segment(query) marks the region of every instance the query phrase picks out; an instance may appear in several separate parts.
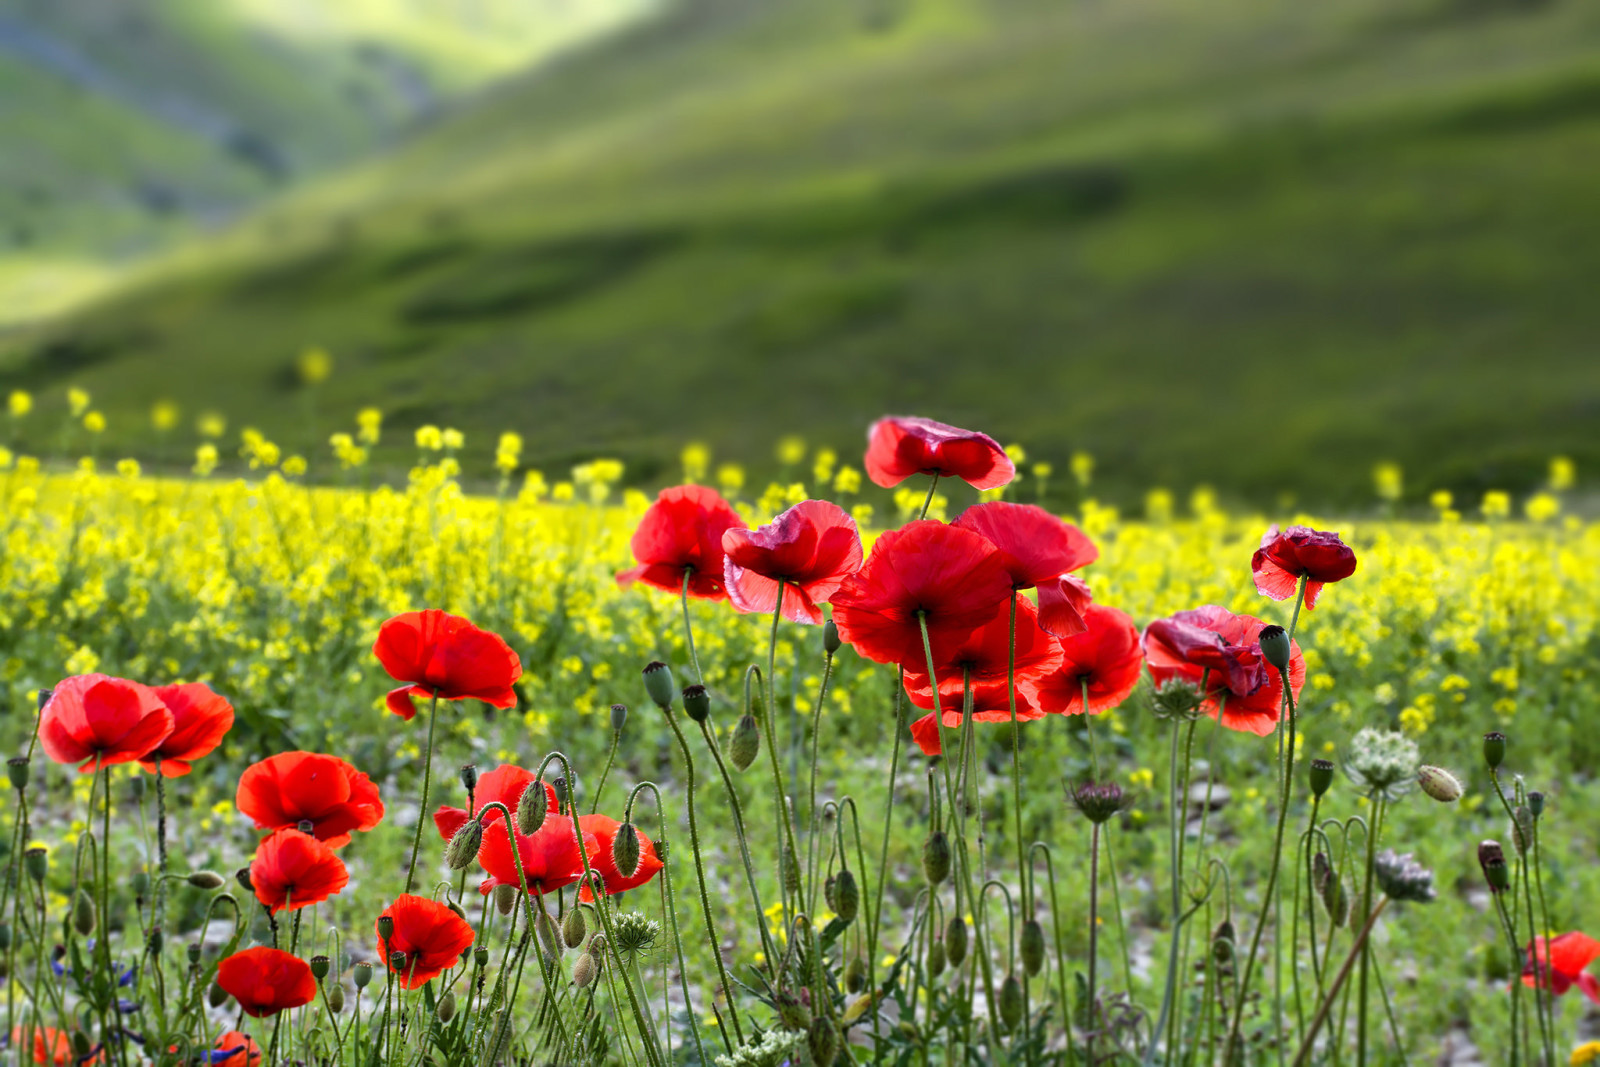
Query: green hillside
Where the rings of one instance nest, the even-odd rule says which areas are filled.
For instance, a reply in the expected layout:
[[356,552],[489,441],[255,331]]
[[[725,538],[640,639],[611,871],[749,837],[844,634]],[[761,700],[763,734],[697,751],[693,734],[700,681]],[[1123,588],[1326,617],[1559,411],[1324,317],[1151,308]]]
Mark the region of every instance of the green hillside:
[[[1554,451],[1599,464],[1600,304],[1590,296],[1600,269],[1600,7],[1575,0],[1343,0],[1321,4],[1169,0],[698,0],[489,93],[369,164],[280,199],[248,223],[139,273],[105,302],[0,338],[2,383],[50,391],[78,382],[102,398],[111,422],[106,449],[156,450],[144,413],[157,398],[222,410],[296,447],[312,444],[292,362],[310,344],[331,350],[337,369],[316,395],[317,437],[368,402],[384,406],[395,429],[438,420],[463,427],[480,462],[500,428],[520,430],[531,462],[552,467],[599,451],[624,456],[639,479],[654,477],[690,436],[753,457],[788,430],[853,451],[866,420],[885,410],[913,410],[987,428],[1058,460],[1077,447],[1095,452],[1112,496],[1159,482],[1180,489],[1204,480],[1268,501],[1286,489],[1322,503],[1366,498],[1372,461],[1399,459],[1412,489],[1529,485]],[[408,458],[406,434],[390,433],[390,462]]]

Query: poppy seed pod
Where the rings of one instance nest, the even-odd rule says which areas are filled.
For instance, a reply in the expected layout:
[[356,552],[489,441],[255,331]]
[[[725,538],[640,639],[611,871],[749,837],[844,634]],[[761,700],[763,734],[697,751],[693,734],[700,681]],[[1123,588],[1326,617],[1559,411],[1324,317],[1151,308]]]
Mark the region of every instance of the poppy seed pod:
[[524,791],[519,799],[516,809],[516,820],[518,831],[527,836],[536,833],[543,824],[548,812],[548,796],[540,781],[536,779]]
[[830,619],[824,623],[822,635],[825,654],[829,656],[836,654],[842,645],[841,639],[836,624]]
[[385,914],[379,916],[376,922],[376,931],[380,940],[386,943],[392,938],[394,930],[394,920],[392,916]]
[[732,736],[729,749],[731,761],[738,770],[742,772],[748,769],[755,761],[760,749],[760,728],[755,718],[749,714],[745,714],[739,719]]
[[938,978],[946,970],[947,956],[942,940],[935,939],[929,946],[927,954],[927,973],[930,981]]
[[964,919],[959,915],[951,917],[947,924],[944,938],[947,959],[951,967],[960,967],[966,958],[968,945],[968,931]]
[[403,976],[409,967],[409,962],[406,952],[399,950],[389,952],[387,959],[389,968],[393,972]]
[[812,1021],[807,1033],[807,1042],[813,1063],[819,1067],[831,1067],[837,1057],[839,1046],[839,1033],[833,1021],[825,1015],[819,1015]]
[[28,786],[31,775],[31,766],[28,758],[19,756],[8,759],[7,763],[9,779],[13,787],[19,791],[23,790]]
[[1446,769],[1430,765],[1421,765],[1418,770],[1418,782],[1421,789],[1427,796],[1442,803],[1453,803],[1461,798],[1464,790],[1460,781]]
[[483,829],[480,821],[475,818],[467,821],[452,837],[446,847],[445,858],[447,866],[452,870],[460,871],[466,869],[477,858],[483,839]]
[[436,1016],[440,1023],[447,1024],[455,1017],[457,1006],[457,998],[454,990],[449,990],[441,997],[436,1008]]
[[35,846],[27,849],[24,854],[24,866],[27,873],[35,882],[43,882],[48,871],[48,851],[42,847]]
[[499,883],[493,887],[493,897],[497,910],[503,915],[510,915],[515,906],[518,891],[518,887],[505,883]]
[[692,721],[703,722],[709,717],[711,705],[709,694],[703,685],[698,685],[685,686],[681,693],[685,712]]
[[563,776],[558,776],[551,781],[551,788],[554,792],[559,812],[567,810],[569,789],[567,779]]
[[567,948],[577,948],[582,944],[587,934],[586,923],[582,908],[574,907],[566,913],[562,926],[562,938]]
[[624,822],[617,830],[611,842],[611,858],[619,873],[625,878],[630,878],[638,871],[641,855],[641,847],[636,828],[631,822]]
[[320,981],[327,976],[330,966],[330,959],[325,955],[316,955],[311,958],[309,962],[311,973],[316,980]]
[[840,871],[835,888],[835,896],[834,909],[840,919],[847,923],[852,922],[859,912],[860,890],[852,871],[847,868]]
[[859,993],[866,985],[866,969],[864,961],[858,956],[852,958],[845,971],[844,982],[846,992],[850,994]]
[[1009,1030],[1014,1031],[1021,1022],[1023,1013],[1023,993],[1020,981],[1014,974],[1008,974],[1002,984],[999,996],[999,1011],[1002,1024]]
[[1502,847],[1495,840],[1483,840],[1478,847],[1478,859],[1490,891],[1496,893],[1505,892],[1510,886],[1509,873]]
[[647,695],[656,705],[664,710],[670,709],[675,696],[675,682],[670,667],[659,661],[651,661],[643,670],[643,678]]
[[1310,761],[1308,773],[1310,787],[1314,797],[1319,798],[1323,796],[1331,786],[1334,777],[1335,765],[1331,760],[1320,758],[1315,758]]
[[478,772],[475,764],[470,763],[461,766],[459,771],[462,784],[469,794],[475,791],[478,779]]
[[930,886],[937,887],[949,876],[951,867],[951,851],[947,833],[941,830],[931,831],[925,841],[922,852],[922,859],[925,876]]
[[81,936],[87,937],[94,932],[97,924],[97,911],[95,903],[87,891],[80,889],[76,896],[72,913],[72,924],[75,931]]
[[334,1014],[341,1014],[345,1003],[346,995],[342,983],[336,983],[327,992],[328,1005]]
[[1503,732],[1493,731],[1483,735],[1483,754],[1486,762],[1490,769],[1497,769],[1503,761],[1506,753],[1507,745],[1507,737]]
[[1072,791],[1072,799],[1080,811],[1093,823],[1101,824],[1109,820],[1121,810],[1123,799],[1123,793],[1120,787],[1112,781],[1107,783],[1087,783],[1078,787]]
[[201,870],[189,874],[186,879],[188,885],[204,890],[216,890],[225,885],[225,879],[219,873],[208,870]]
[[207,1002],[213,1008],[221,1008],[230,998],[230,994],[225,990],[214,980],[207,990]]
[[1022,961],[1024,972],[1030,977],[1036,976],[1042,971],[1046,953],[1046,944],[1041,924],[1035,919],[1028,919],[1023,924],[1019,939],[1019,954]]
[[310,820],[302,819],[297,824],[296,829],[301,833],[310,836],[314,836],[315,828],[315,823]]
[[473,951],[473,961],[476,968],[481,969],[485,967],[489,959],[489,953],[487,948],[482,946],[476,946]]
[[1289,668],[1292,656],[1291,641],[1287,632],[1283,627],[1276,625],[1268,625],[1259,632],[1257,639],[1262,655],[1270,665],[1280,672],[1285,671]]
[[1536,819],[1542,815],[1544,809],[1546,798],[1544,793],[1539,791],[1532,791],[1527,794],[1527,804],[1530,811],[1534,817]]
[[358,990],[364,989],[371,981],[373,974],[373,967],[370,962],[362,961],[354,964],[352,971],[352,979],[355,986]]
[[620,733],[623,729],[628,716],[628,708],[625,704],[618,703],[610,705],[610,722],[613,732]]
[[599,964],[595,956],[587,952],[579,956],[573,967],[573,982],[578,988],[583,989],[593,984],[599,973]]

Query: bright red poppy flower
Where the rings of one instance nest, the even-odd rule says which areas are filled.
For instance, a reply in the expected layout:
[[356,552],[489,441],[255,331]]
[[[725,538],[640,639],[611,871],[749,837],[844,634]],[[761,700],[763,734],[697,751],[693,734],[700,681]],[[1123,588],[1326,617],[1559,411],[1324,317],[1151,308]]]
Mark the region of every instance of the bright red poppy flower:
[[1282,601],[1294,596],[1301,576],[1307,578],[1304,599],[1306,610],[1313,609],[1323,584],[1341,581],[1354,573],[1358,563],[1354,551],[1344,544],[1337,533],[1317,531],[1304,526],[1292,526],[1280,532],[1274,524],[1264,535],[1259,548],[1252,557],[1251,568],[1258,591],[1272,599]]
[[1600,1003],[1600,981],[1587,969],[1600,955],[1600,941],[1574,930],[1552,939],[1537,937],[1528,945],[1522,976],[1523,983],[1531,987],[1536,984],[1536,968],[1545,979],[1545,987],[1562,996],[1575,984],[1591,1002]]
[[81,764],[80,771],[87,774],[104,766],[135,761],[161,744],[173,730],[173,714],[151,688],[135,682],[96,673],[67,677],[55,687],[41,712],[38,731],[40,743],[49,759],[65,764]]
[[1014,589],[1039,588],[1040,626],[1059,637],[1083,631],[1082,613],[1090,600],[1088,585],[1068,574],[1098,559],[1098,549],[1082,531],[1037,506],[997,501],[980,504],[965,510],[952,524],[984,536],[999,549]]
[[[95,1052],[88,1058],[80,1061],[72,1046],[70,1035],[53,1027],[35,1026],[33,1033],[33,1062],[37,1064],[48,1064],[57,1067],[79,1063],[90,1064],[99,1063],[103,1059],[101,1052]],[[18,1026],[11,1030],[10,1041],[13,1047],[24,1040],[26,1035],[24,1027]]]
[[908,416],[887,416],[873,423],[868,433],[868,447],[863,461],[867,474],[876,485],[889,488],[916,474],[956,477],[981,490],[996,488],[1010,482],[1015,474],[1014,464],[999,444],[988,435],[951,426],[927,418]]
[[[975,718],[989,711],[1001,712],[1009,719],[1011,677],[1016,678],[1019,716],[1035,710],[1026,683],[1043,677],[1061,664],[1060,643],[1039,626],[1036,609],[1026,597],[1017,600],[1014,676],[1008,646],[1011,631],[1010,604],[1002,601],[989,621],[959,639],[944,633],[931,641],[938,678],[940,705],[946,716],[946,725],[959,725],[967,680],[970,680]],[[922,670],[905,669],[905,686],[912,703],[923,709],[933,709],[933,687],[926,672],[924,655]]]
[[517,703],[513,684],[523,673],[519,657],[499,635],[480,629],[465,619],[436,609],[399,614],[382,624],[373,651],[388,673],[398,681],[409,683],[389,692],[386,703],[390,711],[409,721],[416,713],[412,697],[434,698],[450,701],[473,698],[502,709]]
[[225,1064],[229,1067],[259,1067],[263,1058],[263,1053],[258,1043],[247,1035],[235,1030],[230,1030],[223,1033],[216,1042],[211,1062],[215,1064]]
[[160,759],[159,770],[163,777],[180,777],[190,773],[193,761],[211,754],[234,723],[234,710],[230,703],[204,683],[194,682],[155,687],[154,692],[172,714],[174,722],[173,730],[156,748],[146,753],[140,762],[143,769],[155,773]]
[[[478,777],[474,795],[475,808],[480,811],[489,803],[500,802],[515,814],[523,794],[536,778],[534,772],[509,764],[503,764]],[[442,839],[449,840],[472,816],[464,809],[448,806],[441,806],[434,812],[433,819]],[[550,782],[543,782],[543,787],[547,795],[547,812],[553,814],[559,810],[555,789]],[[503,817],[497,808],[484,814],[483,821],[486,827]]]
[[1010,597],[1012,587],[997,549],[981,535],[931,520],[920,520],[879,536],[863,568],[849,578],[833,597],[834,619],[842,638],[864,656],[879,663],[897,663],[927,670],[919,617],[925,616],[931,643],[956,643],[993,618],[996,608]]
[[[541,894],[562,888],[578,880],[584,868],[570,817],[547,817],[540,829],[531,835],[517,831],[516,838],[529,893]],[[480,891],[487,894],[499,883],[521,888],[516,859],[512,853],[504,820],[498,820],[487,826],[479,854],[479,862],[489,877],[480,884]],[[593,865],[599,843],[592,835],[585,833],[585,847]]]
[[772,522],[755,530],[732,528],[724,532],[721,544],[726,555],[724,574],[727,593],[736,610],[746,613],[771,613],[777,606],[778,581],[784,581],[783,616],[795,622],[821,624],[824,618],[818,605],[829,601],[847,577],[861,569],[863,555],[859,533],[853,519],[843,509],[827,501],[805,500],[779,514]]
[[[462,954],[473,942],[474,934],[470,924],[447,906],[431,899],[411,894],[401,894],[379,917],[388,916],[393,920],[392,934],[387,941],[379,937],[380,956],[406,989],[417,989],[458,962]],[[389,959],[394,952],[404,953],[404,965],[396,968]]]
[[1040,625],[1056,637],[1063,638],[1082,633],[1087,628],[1086,613],[1092,602],[1091,588],[1082,579],[1070,574],[1061,576],[1038,586]]
[[[1198,686],[1205,679],[1204,711],[1215,718],[1221,706],[1221,726],[1266,737],[1276,728],[1283,696],[1279,674],[1263,659],[1256,639],[1267,623],[1248,615],[1236,615],[1219,606],[1210,605],[1151,622],[1143,635],[1143,648],[1151,676],[1158,688],[1172,678],[1183,678]],[[1305,663],[1297,643],[1291,641],[1290,685],[1297,701],[1304,683]]]
[[[651,881],[663,865],[656,853],[653,842],[641,831],[637,831],[640,848],[640,856],[637,869],[631,877],[622,875],[612,857],[612,848],[616,833],[621,824],[617,820],[602,814],[580,816],[579,823],[585,834],[586,846],[591,835],[595,843],[594,848],[588,855],[590,867],[601,876],[608,896],[641,886]],[[585,883],[580,890],[580,900],[587,902],[594,898],[589,886]]]
[[[939,756],[942,751],[939,731],[935,723],[935,716],[931,712],[910,723],[909,728],[912,738],[926,756]],[[991,711],[973,713],[973,723],[1010,723],[1009,711]],[[1030,706],[1025,708],[1019,704],[1017,717],[1019,722],[1031,722],[1043,717],[1043,713]],[[945,730],[954,731],[960,724],[960,715],[944,711]]]
[[[1043,712],[1066,714],[1098,713],[1121,704],[1136,686],[1143,663],[1138,629],[1127,614],[1110,606],[1090,605],[1085,613],[1085,632],[1057,640],[1063,659],[1059,667],[1030,684],[1033,698]],[[1088,696],[1085,708],[1085,684]]]
[[677,595],[683,591],[685,575],[689,575],[688,594],[717,601],[728,596],[725,590],[723,536],[728,529],[747,528],[744,519],[712,488],[695,485],[664,488],[645,513],[631,540],[631,547],[638,566],[617,573],[618,584],[627,585],[637,580]]
[[235,998],[244,1012],[253,1017],[270,1016],[305,1005],[315,997],[317,986],[308,963],[284,951],[264,946],[258,946],[235,953],[219,962],[216,981],[220,987]]
[[352,831],[369,831],[383,819],[384,807],[374,782],[347,762],[331,755],[294,751],[274,755],[247,768],[240,780],[235,801],[239,810],[253,820],[257,828],[272,830],[297,827],[304,820],[313,824],[313,836],[336,848],[348,843]]
[[345,865],[329,845],[296,829],[282,829],[274,832],[260,842],[250,867],[251,885],[257,899],[273,913],[285,910],[295,910],[321,902],[342,891],[348,883],[349,875]]

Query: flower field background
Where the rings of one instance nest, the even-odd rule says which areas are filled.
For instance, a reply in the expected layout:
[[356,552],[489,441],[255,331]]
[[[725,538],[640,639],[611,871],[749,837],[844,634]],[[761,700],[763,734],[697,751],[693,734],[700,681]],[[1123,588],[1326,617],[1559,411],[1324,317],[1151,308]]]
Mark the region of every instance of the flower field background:
[[[378,782],[389,815],[345,851],[350,886],[315,908],[306,936],[325,952],[323,928],[339,928],[352,959],[373,959],[371,920],[390,900],[413,836],[425,732],[384,712],[390,681],[371,653],[381,623],[405,611],[442,607],[504,637],[523,663],[513,706],[499,711],[472,700],[440,708],[432,804],[466,806],[453,767],[534,766],[553,749],[570,758],[578,800],[619,817],[629,788],[649,779],[666,795],[667,825],[640,829],[673,840],[678,924],[698,923],[684,845],[683,777],[668,730],[639,680],[645,662],[665,661],[684,682],[693,676],[676,596],[615,580],[635,562],[628,543],[651,498],[620,486],[621,465],[597,460],[558,480],[517,469],[514,437],[502,438],[499,491],[462,489],[458,434],[428,428],[405,486],[367,486],[354,439],[336,435],[346,485],[303,485],[305,462],[248,433],[238,461],[203,444],[194,478],[145,478],[136,463],[67,465],[7,454],[0,476],[5,550],[0,563],[0,672],[18,745],[31,734],[35,694],[68,676],[98,672],[158,682],[203,681],[232,701],[237,720],[217,752],[171,783],[172,850],[179,868],[227,871],[249,864],[258,836],[233,804],[241,769],[278,751],[336,753]],[[1382,842],[1432,868],[1440,899],[1380,924],[1384,1021],[1374,1026],[1374,1062],[1421,1062],[1470,1039],[1488,1062],[1505,1063],[1505,985],[1521,967],[1502,942],[1476,860],[1476,842],[1508,833],[1479,754],[1486,730],[1512,737],[1507,766],[1545,794],[1545,886],[1553,931],[1593,927],[1600,882],[1595,784],[1600,525],[1561,513],[1560,493],[1543,493],[1526,509],[1499,494],[1458,512],[1443,498],[1432,517],[1365,514],[1344,518],[1226,513],[1203,491],[1181,506],[1157,493],[1137,521],[1085,499],[1071,519],[1100,549],[1081,574],[1096,600],[1145,623],[1205,603],[1288,623],[1289,606],[1264,599],[1251,581],[1250,558],[1271,521],[1337,529],[1361,566],[1297,619],[1307,678],[1300,698],[1298,755],[1340,760],[1361,727],[1395,728],[1418,744],[1427,763],[1455,769],[1467,789],[1450,807],[1418,795],[1391,807]],[[1044,904],[1081,984],[1089,903],[1088,826],[1070,796],[1094,766],[1127,794],[1099,901],[1101,987],[1159,1003],[1167,966],[1168,725],[1156,718],[1148,679],[1119,707],[1094,718],[1098,758],[1092,757],[1084,717],[1051,715],[1020,727],[1021,823],[1054,849],[1059,910]],[[842,649],[812,737],[809,724],[824,672],[820,630],[783,621],[775,629],[777,755],[796,784],[816,761],[819,800],[850,795],[864,813],[884,810],[895,710],[896,672]],[[1196,757],[1211,769],[1210,833],[1227,853],[1233,898],[1208,900],[1190,953],[1226,918],[1247,928],[1271,854],[1277,740],[1202,724]],[[922,506],[922,493],[863,496],[859,473],[791,441],[787,463],[811,479],[742,495],[725,469],[723,487],[752,528],[810,494],[835,497],[862,521],[864,540]],[[728,743],[744,705],[745,666],[767,661],[770,618],[694,600],[688,606],[716,729]],[[685,929],[683,973],[663,946],[641,955],[638,976],[669,1013],[673,1055],[689,1056],[692,1031],[714,1052],[716,972],[708,944]],[[914,914],[929,814],[927,761],[908,743],[899,766],[884,884],[895,915]],[[68,893],[73,842],[87,829],[92,776],[35,761],[32,837],[51,849],[50,891]],[[705,842],[712,911],[728,961],[761,960],[764,941],[785,931],[745,900],[734,842],[716,833]],[[976,736],[981,818],[996,827],[1010,824],[1010,732],[981,723]],[[773,855],[779,818],[756,767],[737,783],[754,852]],[[128,765],[109,774],[120,826],[116,849],[149,858],[150,823],[131,814],[139,772]],[[177,886],[174,940],[209,945],[206,890]],[[1596,1035],[1574,996],[1554,999],[1554,1041],[1564,1050]],[[877,982],[894,970],[912,930],[886,926],[869,967]],[[953,518],[979,494],[951,479],[929,494],[930,518]],[[701,826],[727,826],[727,797],[700,769]],[[1274,1030],[1272,1002],[1248,1003],[1243,1026],[1258,1044]],[[1327,798],[1346,816],[1368,807],[1342,778]],[[685,451],[687,478],[708,480],[709,457],[697,446]],[[1277,993],[1304,1018],[1316,1000],[1285,983]],[[862,818],[869,868],[877,869],[877,815]],[[637,906],[664,923],[659,901],[642,889]],[[1114,885],[1119,922],[1109,919],[1104,896]],[[775,899],[774,870],[754,876]],[[632,706],[617,730],[614,703]]]

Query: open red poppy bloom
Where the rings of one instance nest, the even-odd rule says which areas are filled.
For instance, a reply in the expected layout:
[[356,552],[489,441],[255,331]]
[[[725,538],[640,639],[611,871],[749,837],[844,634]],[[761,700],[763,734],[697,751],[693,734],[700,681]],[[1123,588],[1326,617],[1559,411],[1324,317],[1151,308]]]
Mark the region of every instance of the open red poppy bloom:
[[96,673],[67,677],[55,687],[41,712],[38,731],[40,743],[49,759],[65,764],[81,764],[80,771],[87,774],[104,766],[138,760],[163,742],[173,729],[173,714],[151,688],[135,682]]
[[864,566],[847,580],[833,597],[834,619],[842,638],[862,655],[879,663],[898,663],[927,672],[920,619],[926,618],[931,643],[955,643],[992,619],[996,609],[1011,594],[1011,584],[996,548],[981,535],[931,520],[919,520],[879,536]]
[[[1263,659],[1257,640],[1266,623],[1249,615],[1236,615],[1219,606],[1210,605],[1151,622],[1143,635],[1143,648],[1152,679],[1158,687],[1177,677],[1206,688],[1202,710],[1216,718],[1221,707],[1221,726],[1264,736],[1276,729],[1283,697],[1280,675]],[[1297,701],[1304,683],[1305,665],[1298,644],[1291,641],[1290,685]]]
[[1355,572],[1357,561],[1354,551],[1344,544],[1337,533],[1317,531],[1304,526],[1292,526],[1280,532],[1274,524],[1264,535],[1259,548],[1252,557],[1251,567],[1258,592],[1281,602],[1294,596],[1301,576],[1306,578],[1304,601],[1307,610],[1313,609],[1322,586],[1327,583],[1341,581]]
[[[405,989],[417,989],[456,963],[475,938],[471,925],[445,905],[428,898],[411,894],[401,894],[379,917],[387,916],[393,920],[392,934],[386,941],[379,935],[380,956]],[[404,953],[404,966],[395,967],[389,958],[396,952]]]
[[995,501],[968,508],[952,524],[979,534],[996,546],[1015,589],[1039,588],[1040,626],[1059,637],[1083,632],[1082,612],[1090,601],[1088,585],[1068,574],[1098,559],[1098,549],[1082,531],[1037,506]]
[[391,691],[387,697],[388,710],[409,721],[415,714],[412,696],[448,700],[477,699],[499,708],[512,707],[517,701],[512,685],[523,673],[519,657],[499,635],[480,629],[465,619],[436,609],[399,614],[382,624],[373,651],[391,677],[407,684]]
[[165,777],[180,777],[190,773],[193,761],[211,754],[234,723],[234,710],[230,703],[204,683],[196,682],[158,686],[153,691],[173,715],[173,729],[160,745],[147,753],[140,761],[142,768],[151,772],[159,771]]
[[1043,583],[1038,588],[1039,614],[1041,626],[1056,637],[1063,638],[1082,633],[1087,628],[1086,613],[1093,601],[1089,585],[1077,576],[1068,574]]
[[[95,1052],[88,1058],[80,1061],[72,1046],[70,1035],[53,1027],[35,1026],[33,1033],[33,1063],[60,1067],[81,1062],[87,1064],[99,1063],[103,1059],[101,1052]],[[10,1041],[13,1047],[24,1040],[26,1036],[25,1029],[19,1025],[11,1030]]]
[[[1057,640],[1063,657],[1060,666],[1030,685],[1034,700],[1045,713],[1078,714],[1097,714],[1122,703],[1136,686],[1143,662],[1139,632],[1127,613],[1108,606],[1090,605],[1085,613],[1085,632]],[[1084,700],[1085,686],[1087,690],[1087,708]]]
[[695,485],[664,488],[645,513],[631,540],[631,547],[638,566],[617,573],[617,581],[624,586],[638,580],[677,595],[683,591],[686,572],[690,596],[716,600],[725,599],[723,533],[732,528],[747,528],[744,519],[712,488]]
[[916,474],[956,477],[981,490],[999,487],[1011,481],[1015,474],[1014,464],[994,439],[982,433],[965,430],[922,417],[906,416],[886,416],[873,423],[868,433],[868,446],[864,459],[865,471],[875,484],[884,488],[892,487]]
[[859,533],[853,519],[843,509],[827,501],[805,500],[780,513],[772,522],[755,530],[732,528],[724,532],[721,544],[726,555],[724,574],[727,593],[737,611],[771,613],[777,606],[778,581],[784,582],[783,616],[795,622],[819,624],[824,620],[818,605],[829,601],[847,577],[861,568],[863,556]]
[[[943,633],[931,641],[938,678],[939,701],[948,725],[960,725],[963,696],[970,681],[975,718],[985,722],[984,713],[997,711],[1009,720],[1012,661],[1007,649],[1011,632],[1010,603],[1002,601],[989,621],[964,636]],[[1033,603],[1019,596],[1015,623],[1015,672],[1019,717],[1031,717],[1035,710],[1027,683],[1045,676],[1062,662],[1059,642],[1040,628]],[[912,703],[923,709],[933,709],[933,687],[927,673],[925,655],[922,670],[905,669],[904,684]]]
[[285,910],[296,910],[325,900],[343,890],[350,879],[345,865],[329,845],[295,829],[283,829],[274,832],[260,842],[250,868],[251,885],[257,899],[273,913]]
[[[541,895],[573,884],[583,873],[583,862],[570,818],[563,816],[547,818],[534,834],[515,833],[528,892]],[[479,863],[489,876],[480,886],[480,891],[487,894],[499,883],[521,888],[516,858],[511,851],[506,824],[501,819],[487,826],[479,854]],[[599,846],[595,838],[586,832],[584,844],[592,864]]]
[[376,786],[368,777],[343,760],[330,755],[293,751],[274,755],[247,768],[239,782],[236,798],[237,809],[252,819],[258,829],[296,828],[303,820],[313,823],[313,836],[336,848],[348,843],[352,831],[369,831],[380,822],[385,811]]
[[235,998],[244,1012],[253,1017],[269,1016],[308,1004],[315,997],[317,986],[308,963],[284,951],[264,946],[258,946],[235,953],[219,962],[216,981],[220,987]]
[[[663,865],[656,853],[653,842],[641,831],[636,830],[640,847],[640,855],[637,869],[631,876],[624,876],[617,867],[612,856],[612,848],[616,833],[621,824],[617,820],[602,814],[580,816],[579,822],[585,834],[586,848],[591,837],[595,843],[588,855],[590,867],[601,876],[608,896],[641,886],[652,880]],[[586,902],[594,899],[590,887],[586,884],[580,888],[580,900]]]
[[[488,804],[499,802],[515,814],[523,794],[536,778],[534,773],[521,767],[509,764],[503,764],[478,777],[474,795],[475,808],[480,811]],[[442,838],[449,841],[472,815],[464,809],[441,805],[432,816]],[[543,782],[543,787],[547,795],[547,812],[553,814],[559,810],[555,789],[550,782]],[[486,827],[503,817],[497,808],[484,813],[482,821]]]
[[235,1030],[230,1030],[223,1033],[216,1042],[211,1062],[225,1064],[231,1067],[259,1067],[264,1056],[258,1043],[247,1035]]
[[1524,984],[1535,987],[1536,975],[1544,977],[1545,987],[1557,995],[1563,995],[1575,984],[1591,1002],[1600,1003],[1600,981],[1587,969],[1600,955],[1600,941],[1574,930],[1552,939],[1537,937],[1528,945],[1522,976]]

